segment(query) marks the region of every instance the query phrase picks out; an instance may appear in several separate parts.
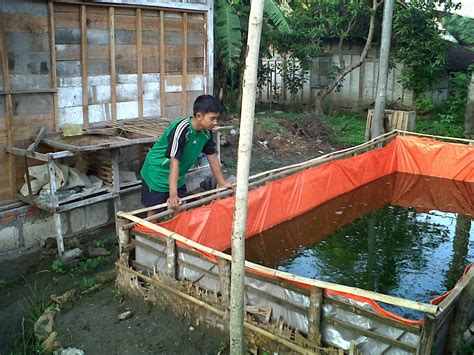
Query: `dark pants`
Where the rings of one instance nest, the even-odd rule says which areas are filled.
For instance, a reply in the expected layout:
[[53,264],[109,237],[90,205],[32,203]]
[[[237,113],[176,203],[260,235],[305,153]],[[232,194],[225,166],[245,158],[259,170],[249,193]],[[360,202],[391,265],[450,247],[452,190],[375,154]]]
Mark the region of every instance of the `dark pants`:
[[[142,204],[146,207],[149,207],[164,203],[166,203],[169,197],[169,192],[160,192],[152,190],[142,179],[141,200]],[[178,188],[178,196],[181,198],[186,197],[187,193],[186,185],[181,186],[183,187]],[[167,208],[164,208],[157,211],[158,212],[165,210]]]

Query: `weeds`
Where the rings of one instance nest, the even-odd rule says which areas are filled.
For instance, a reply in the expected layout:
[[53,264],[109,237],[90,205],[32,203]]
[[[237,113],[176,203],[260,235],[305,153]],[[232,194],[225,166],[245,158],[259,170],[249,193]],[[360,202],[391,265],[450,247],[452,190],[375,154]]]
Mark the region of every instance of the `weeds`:
[[102,248],[110,242],[115,240],[115,236],[111,235],[103,238],[99,240],[94,241],[94,245],[97,247],[102,247]]
[[323,118],[323,123],[331,128],[332,132],[328,137],[331,141],[349,146],[353,146],[364,143],[365,137],[366,115],[352,113],[350,114],[344,114],[336,116],[327,116]]
[[83,290],[88,289],[96,285],[96,283],[94,279],[89,277],[83,277],[81,281],[80,282],[78,287]]
[[[86,274],[91,272],[98,268],[104,261],[104,257],[98,256],[100,257],[90,258],[86,259],[73,266],[70,267],[69,271],[69,275],[73,278],[79,274]],[[54,260],[51,267],[55,272],[62,274],[66,273],[67,267],[62,261],[58,260]]]
[[24,304],[21,306],[24,314],[21,325],[21,330],[17,336],[13,340],[12,349],[12,353],[19,354],[42,354],[45,350],[36,338],[34,331],[34,325],[38,319],[51,304],[49,296],[50,292],[50,287],[49,285],[42,289],[37,289],[36,282],[32,287],[26,280],[26,284],[29,290],[29,295],[24,298]]

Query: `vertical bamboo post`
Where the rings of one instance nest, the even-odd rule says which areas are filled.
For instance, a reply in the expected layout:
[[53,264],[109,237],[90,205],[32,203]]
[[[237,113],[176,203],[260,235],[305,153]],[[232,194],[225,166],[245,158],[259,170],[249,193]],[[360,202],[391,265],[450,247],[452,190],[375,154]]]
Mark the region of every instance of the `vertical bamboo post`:
[[83,120],[83,125],[86,129],[89,125],[89,119],[88,96],[88,65],[87,60],[88,56],[87,45],[87,39],[86,6],[81,4],[80,11],[80,18],[81,40],[81,64],[82,86],[82,98]]
[[122,218],[118,218],[117,217],[116,222],[118,226],[117,230],[118,230],[119,251],[120,255],[120,260],[123,262],[128,264],[130,253],[126,248],[130,243],[131,239],[130,232],[130,230],[124,227],[128,224],[128,221]]
[[321,288],[312,286],[310,292],[310,302],[308,318],[309,320],[308,339],[313,342],[320,343],[320,326],[322,309],[323,295],[323,291]]
[[[120,183],[119,159],[119,149],[113,149],[111,153],[112,155],[112,194],[114,206],[114,216],[115,222],[117,219],[117,214],[121,209]],[[118,226],[117,222],[115,226],[116,228],[116,235],[118,235]]]
[[160,13],[160,105],[161,117],[163,118],[166,116],[165,111],[165,51],[164,20],[164,11],[161,10]]
[[183,14],[183,27],[182,62],[182,111],[183,117],[187,112],[187,71],[188,49],[188,15],[185,11]]
[[136,12],[136,50],[137,58],[136,56],[137,64],[137,82],[138,104],[138,117],[141,121],[144,118],[143,113],[143,73],[142,50],[142,30],[141,9],[137,7]]
[[419,346],[417,351],[417,355],[431,354],[431,352],[436,331],[436,324],[437,326],[436,318],[432,315],[426,314],[424,320],[423,328],[421,333]]
[[219,257],[218,256],[217,261],[219,274],[220,286],[223,302],[226,309],[229,307],[230,301],[230,293],[231,273],[230,262]]
[[109,31],[109,64],[110,76],[111,98],[111,104],[112,122],[115,123],[117,122],[116,87],[116,76],[115,53],[115,30],[114,11],[114,7],[109,7],[108,15]]
[[252,142],[255,110],[258,59],[261,35],[264,0],[254,0],[251,4],[249,19],[249,25],[244,76],[240,131],[241,133],[239,140],[237,174],[237,181],[235,197],[234,216],[232,230],[232,265],[230,319],[230,353],[234,355],[245,353],[244,342],[244,301],[245,279],[245,241],[247,214],[248,190],[248,181]]
[[379,63],[379,76],[377,86],[377,92],[373,118],[371,134],[371,138],[375,138],[383,133],[383,123],[385,108],[385,104],[387,92],[387,88],[389,65],[389,59],[391,42],[392,24],[394,0],[385,0],[384,5],[384,11],[382,27],[382,33]]
[[171,278],[176,279],[177,275],[177,269],[176,264],[177,260],[176,245],[176,241],[172,238],[167,236],[166,241],[166,245],[167,267],[167,273]]
[[48,163],[47,161],[48,168],[50,188],[50,203],[53,210],[54,215],[53,215],[55,227],[57,246],[58,252],[61,256],[64,252],[64,244],[62,232],[62,228],[60,214],[56,210],[59,205],[58,198],[56,194],[57,190],[56,181],[56,165],[52,157],[48,157]]
[[49,34],[50,47],[51,69],[51,87],[56,91],[53,94],[53,120],[54,118],[53,127],[54,131],[59,131],[59,121],[58,104],[57,83],[56,57],[55,38],[54,10],[53,2],[51,0],[48,2]]
[[[3,13],[0,12],[0,36],[2,56],[3,82],[3,90],[9,92],[10,92],[11,88],[8,60],[7,44],[6,43],[4,27]],[[12,95],[9,93],[5,95],[5,122],[7,137],[7,145],[11,147],[14,143],[13,130],[13,108]],[[15,158],[12,154],[8,154],[8,170],[10,185],[10,198],[15,200],[16,196],[17,185],[16,176],[16,165]]]

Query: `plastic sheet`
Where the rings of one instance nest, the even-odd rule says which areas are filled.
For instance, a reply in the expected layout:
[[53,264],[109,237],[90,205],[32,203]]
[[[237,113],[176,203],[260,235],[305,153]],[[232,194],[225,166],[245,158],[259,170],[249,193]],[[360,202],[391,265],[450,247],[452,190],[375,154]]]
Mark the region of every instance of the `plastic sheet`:
[[[351,158],[333,161],[295,174],[273,182],[249,192],[247,227],[247,238],[259,233],[275,225],[304,213],[327,201],[386,175],[397,172],[438,177],[459,181],[474,182],[474,147],[459,144],[445,143],[431,139],[408,136],[398,136],[384,148],[373,150]],[[181,213],[175,218],[159,225],[213,249],[223,251],[231,246],[231,233],[234,203],[233,197],[216,201],[208,205]],[[370,304],[379,313],[407,323],[419,324],[423,321],[410,321],[386,311],[373,300],[358,298],[356,300]],[[472,214],[474,194],[470,191],[464,191],[465,200],[455,202],[462,213]],[[394,193],[392,197],[402,205],[406,195]],[[140,230],[155,233],[142,226],[136,226]],[[339,294],[343,296],[356,299],[353,295]]]

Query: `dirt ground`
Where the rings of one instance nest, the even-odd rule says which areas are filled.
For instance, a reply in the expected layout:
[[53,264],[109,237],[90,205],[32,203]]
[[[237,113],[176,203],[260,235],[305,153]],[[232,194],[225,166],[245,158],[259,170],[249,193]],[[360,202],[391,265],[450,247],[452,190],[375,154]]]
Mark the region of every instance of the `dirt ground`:
[[[80,264],[67,267],[56,262],[53,247],[47,245],[37,253],[0,263],[0,354],[35,353],[42,350],[33,340],[33,319],[37,319],[47,305],[51,305],[50,294],[60,295],[71,289],[76,290],[77,297],[61,309],[55,316],[53,330],[58,332],[58,340],[63,348],[72,347],[84,350],[85,354],[154,354],[159,353],[178,354],[215,354],[228,352],[228,338],[226,334],[205,327],[189,324],[187,320],[178,318],[165,308],[157,308],[139,299],[131,299],[114,288],[113,266],[118,254],[113,228],[109,227],[93,234],[69,240],[69,248],[78,247],[85,251]],[[252,155],[251,174],[302,161],[340,149],[326,140],[326,133],[322,127],[307,124],[303,125],[293,122],[283,123],[279,131],[269,129],[257,120]],[[236,174],[238,137],[226,133],[223,138],[222,160],[224,164],[225,175]],[[93,257],[86,252],[92,247],[103,247],[109,252],[109,256]],[[118,322],[117,316],[126,311],[132,311],[132,317]],[[238,128],[238,121],[230,117],[223,121],[222,125],[232,124]],[[102,275],[109,275],[100,281],[96,281]]]

